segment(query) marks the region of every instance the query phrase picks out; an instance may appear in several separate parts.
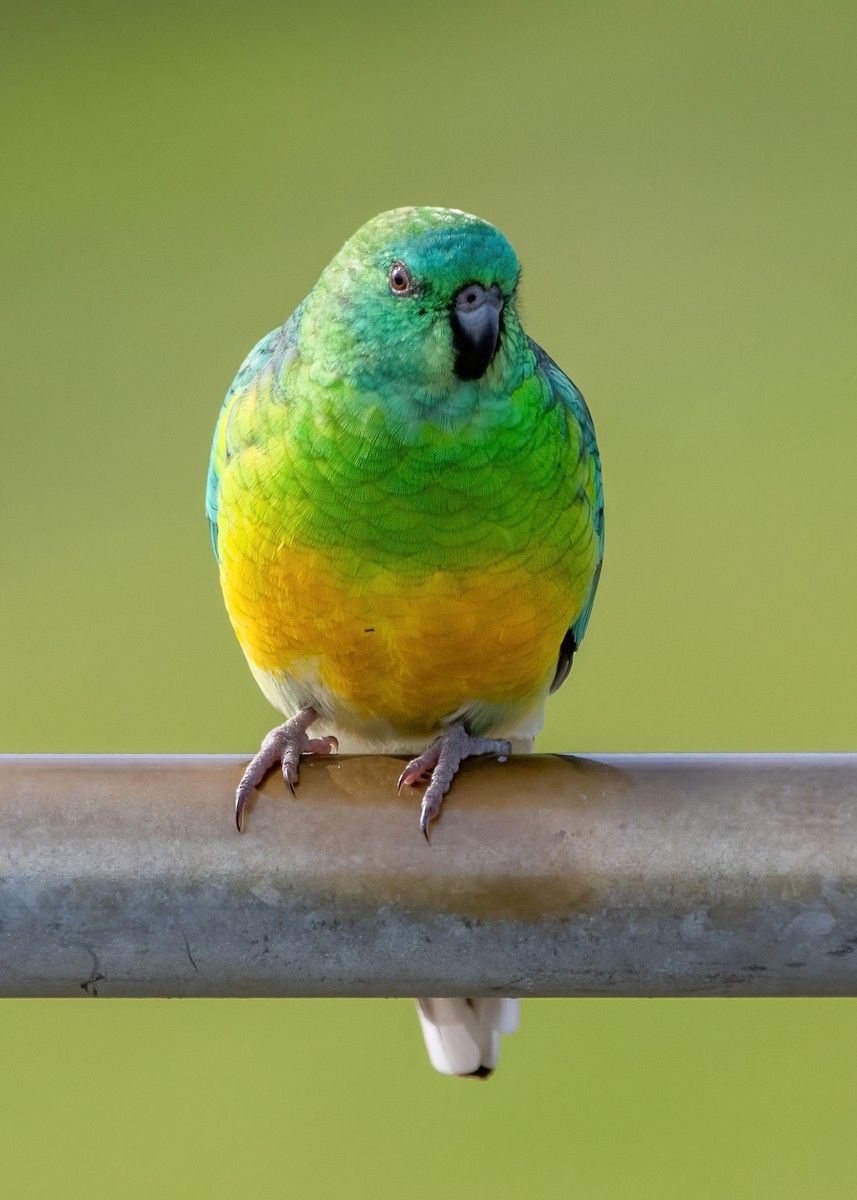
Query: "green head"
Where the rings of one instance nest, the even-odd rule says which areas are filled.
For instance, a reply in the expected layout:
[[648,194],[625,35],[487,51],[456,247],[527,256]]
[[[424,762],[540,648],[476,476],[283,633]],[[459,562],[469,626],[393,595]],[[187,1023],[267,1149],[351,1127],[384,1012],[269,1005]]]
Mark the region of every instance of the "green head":
[[491,224],[461,211],[436,208],[403,208],[381,214],[367,223],[348,241],[322,275],[309,300],[303,328],[313,337],[309,352],[322,369],[358,388],[384,392],[391,387],[415,400],[436,401],[467,383],[495,387],[506,380],[511,363],[518,363],[522,335],[515,307],[515,291],[519,274],[518,259],[505,237]]

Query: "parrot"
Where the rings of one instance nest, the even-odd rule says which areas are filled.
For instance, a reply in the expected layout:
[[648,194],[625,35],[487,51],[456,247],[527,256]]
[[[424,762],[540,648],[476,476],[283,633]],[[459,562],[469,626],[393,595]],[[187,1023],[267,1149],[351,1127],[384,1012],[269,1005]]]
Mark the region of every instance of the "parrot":
[[[348,239],[286,322],[262,339],[245,359],[222,405],[214,436],[205,503],[226,609],[251,671],[265,696],[287,719],[265,737],[237,787],[234,818],[240,832],[253,790],[276,765],[294,792],[303,754],[386,753],[410,757],[398,781],[399,790],[426,781],[418,824],[425,838],[465,757],[531,751],[549,695],[565,681],[589,623],[604,553],[604,506],[601,465],[592,419],[581,392],[522,327],[518,309],[519,261],[508,239],[490,222],[457,209],[413,206],[382,212]],[[443,1074],[486,1078],[498,1063],[501,1036],[518,1028],[518,1001],[493,997],[417,999],[417,1007],[431,1064]]]

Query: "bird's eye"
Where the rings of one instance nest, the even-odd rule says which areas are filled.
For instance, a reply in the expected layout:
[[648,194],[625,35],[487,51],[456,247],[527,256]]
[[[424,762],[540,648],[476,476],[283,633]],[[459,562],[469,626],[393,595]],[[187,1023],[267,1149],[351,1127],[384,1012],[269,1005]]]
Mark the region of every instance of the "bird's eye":
[[406,265],[400,261],[396,261],[389,267],[388,277],[391,290],[394,294],[401,295],[409,294],[412,290],[413,286],[413,278],[410,271]]

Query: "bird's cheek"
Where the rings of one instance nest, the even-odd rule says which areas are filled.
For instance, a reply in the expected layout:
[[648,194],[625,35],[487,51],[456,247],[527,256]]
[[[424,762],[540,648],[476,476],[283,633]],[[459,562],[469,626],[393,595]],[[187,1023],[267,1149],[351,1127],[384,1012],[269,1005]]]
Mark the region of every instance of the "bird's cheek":
[[429,377],[434,379],[446,375],[452,376],[454,372],[454,351],[452,340],[451,330],[447,321],[434,321],[424,337],[426,372]]

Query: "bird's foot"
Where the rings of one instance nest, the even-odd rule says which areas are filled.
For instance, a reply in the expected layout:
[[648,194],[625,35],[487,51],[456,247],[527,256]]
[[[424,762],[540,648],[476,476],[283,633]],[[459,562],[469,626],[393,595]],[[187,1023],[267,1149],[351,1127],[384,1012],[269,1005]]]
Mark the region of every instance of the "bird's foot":
[[313,707],[306,707],[283,724],[270,731],[263,741],[259,751],[249,764],[237,788],[235,808],[235,818],[238,831],[242,831],[245,810],[254,790],[277,763],[281,764],[283,776],[293,794],[299,775],[299,762],[302,754],[316,754],[329,755],[338,749],[337,739],[332,736],[309,738],[306,732],[319,715]]
[[476,755],[495,754],[505,755],[511,753],[510,741],[499,739],[474,738],[468,735],[463,725],[459,723],[449,726],[425,752],[408,763],[398,780],[398,789],[415,783],[430,773],[431,779],[423,796],[419,827],[428,841],[428,825],[439,813],[442,802],[451,785],[461,763],[465,758]]

